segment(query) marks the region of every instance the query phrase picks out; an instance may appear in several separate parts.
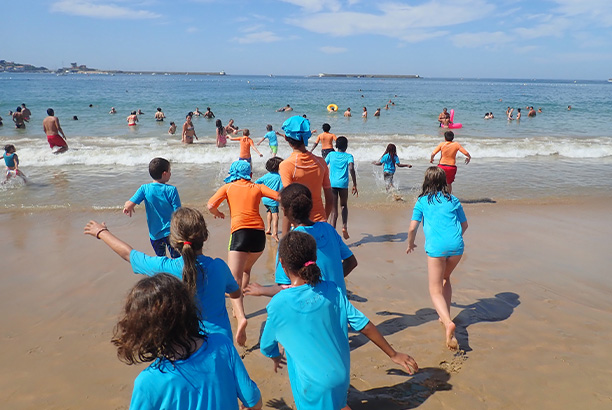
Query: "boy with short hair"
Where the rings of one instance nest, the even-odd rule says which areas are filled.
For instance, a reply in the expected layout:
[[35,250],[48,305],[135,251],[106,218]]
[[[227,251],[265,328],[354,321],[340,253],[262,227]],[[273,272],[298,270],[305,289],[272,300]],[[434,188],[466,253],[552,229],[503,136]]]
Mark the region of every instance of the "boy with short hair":
[[249,129],[243,129],[243,137],[231,137],[228,139],[235,141],[240,141],[240,151],[239,160],[243,160],[251,163],[251,147],[258,153],[261,158],[264,155],[260,153],[256,147],[253,141],[250,137],[250,133]]
[[[266,161],[266,168],[269,172],[254,182],[257,184],[263,184],[275,191],[280,192],[283,188],[282,181],[279,172],[279,166],[283,159],[275,156]],[[267,211],[267,227],[266,234],[270,234],[277,242],[279,241],[278,232],[279,209],[279,205],[278,201],[263,196],[262,201]]]
[[322,144],[322,157],[325,158],[330,152],[334,151],[333,142],[337,140],[337,138],[335,134],[328,132],[331,130],[331,126],[325,122],[322,126],[324,132],[318,135],[314,145],[310,151],[313,152],[317,146],[320,141]]
[[333,196],[333,205],[332,210],[329,216],[329,222],[335,229],[338,216],[338,201],[340,202],[342,219],[342,233],[345,240],[349,238],[347,225],[348,219],[348,197],[349,173],[353,183],[352,194],[358,196],[356,177],[354,166],[354,159],[352,155],[347,153],[348,141],[346,137],[341,136],[336,139],[336,147],[338,151],[332,151],[324,158],[329,167],[330,179]]
[[278,150],[278,146],[277,135],[279,135],[280,134],[274,131],[273,130],[273,126],[269,124],[265,127],[267,132],[264,136],[256,145],[260,145],[265,139],[268,139],[269,144],[271,152],[273,157],[277,154]]
[[163,158],[154,158],[149,165],[149,173],[154,182],[152,182],[141,186],[132,197],[124,205],[123,213],[131,217],[134,211],[135,205],[139,204],[144,200],[151,244],[157,256],[166,256],[166,248],[168,248],[171,258],[178,258],[181,254],[171,247],[169,241],[171,216],[181,205],[177,188],[167,184],[171,176],[171,167],[169,161]]
[[[430,163],[433,163],[435,155],[439,152],[441,152],[441,157],[438,166],[445,171],[449,195],[452,193],[452,184],[454,181],[457,170],[456,163],[456,156],[458,151],[465,155],[465,165],[469,164],[471,157],[469,153],[457,142],[454,142],[454,134],[451,130],[444,133],[445,141],[439,144],[431,154]],[[510,116],[512,113],[510,110]]]

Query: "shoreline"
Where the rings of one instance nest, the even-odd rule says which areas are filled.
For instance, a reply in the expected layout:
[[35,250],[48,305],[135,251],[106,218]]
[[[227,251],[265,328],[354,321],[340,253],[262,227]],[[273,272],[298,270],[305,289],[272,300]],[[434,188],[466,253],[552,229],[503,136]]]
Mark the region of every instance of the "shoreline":
[[[428,295],[422,229],[418,233],[416,254],[406,255],[404,246],[412,207],[407,203],[378,212],[351,206],[348,244],[360,264],[346,280],[354,305],[375,322],[397,350],[413,355],[423,370],[413,377],[406,376],[375,347],[352,334],[350,405],[355,409],[451,408],[506,409],[608,408],[612,397],[609,381],[612,364],[608,344],[611,337],[609,295],[612,289],[607,272],[612,260],[608,250],[612,221],[609,217],[609,198],[591,200],[578,197],[566,204],[469,204],[465,207],[470,227],[466,233],[466,252],[453,277],[453,309],[465,352],[456,356],[444,348],[442,333]],[[47,213],[0,213],[0,235],[12,238],[3,248],[3,265],[12,267],[0,274],[0,308],[5,313],[0,320],[4,340],[2,358],[8,371],[0,378],[0,400],[13,409],[56,408],[128,408],[134,378],[144,366],[126,366],[118,361],[109,340],[126,293],[140,277],[132,274],[129,265],[100,242],[81,233],[88,219],[105,220],[113,232],[137,249],[151,254],[144,211],[129,219],[119,212],[59,210]],[[264,406],[271,398],[293,404],[286,368],[274,375],[270,360],[258,353],[257,342],[268,299],[247,297],[244,304],[249,317],[247,349],[238,348],[250,373],[263,392]],[[229,221],[214,219],[205,213],[210,236],[203,252],[208,255],[225,259]],[[253,281],[272,283],[275,248],[271,241],[254,268]]]

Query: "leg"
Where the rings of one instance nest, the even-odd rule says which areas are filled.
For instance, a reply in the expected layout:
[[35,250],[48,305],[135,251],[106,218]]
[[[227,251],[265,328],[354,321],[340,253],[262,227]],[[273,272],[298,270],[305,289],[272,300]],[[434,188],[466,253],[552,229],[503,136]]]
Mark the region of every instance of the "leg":
[[448,187],[449,194],[452,194],[452,183],[447,183],[447,187]]
[[348,188],[342,189],[338,191],[341,210],[342,224],[343,224],[342,231],[344,239],[348,239],[350,237],[348,233],[347,225],[348,219]]
[[336,227],[338,216],[338,198],[339,190],[336,188],[332,188],[333,200],[332,207],[332,211],[331,211],[329,216],[328,221],[335,229]]
[[[445,279],[446,272],[447,258],[443,257],[431,257],[427,256],[428,264],[429,290],[434,307],[438,314],[442,323],[445,327],[445,335],[447,347],[452,350],[456,350],[458,346],[457,340],[454,335],[455,330],[455,326],[450,317],[450,306],[445,297],[447,294],[450,298],[452,291],[449,278]],[[444,289],[446,285],[446,290]]]
[[266,213],[267,221],[267,228],[265,232],[267,235],[271,234],[272,230],[272,214],[270,210],[269,209]]
[[279,214],[277,213],[270,213],[272,218],[271,222],[272,230],[272,236],[278,243],[279,239],[278,234],[278,230]]
[[150,240],[151,244],[156,255],[157,256],[166,256],[166,242],[164,241],[165,237],[161,239],[154,240],[152,239]]
[[[250,255],[248,252],[234,251],[229,251],[228,258],[228,265],[242,292],[243,275],[244,270]],[[244,312],[243,295],[236,299],[231,299],[234,315],[237,320],[237,325],[235,338],[238,345],[244,345],[246,342],[246,332],[247,320]]]

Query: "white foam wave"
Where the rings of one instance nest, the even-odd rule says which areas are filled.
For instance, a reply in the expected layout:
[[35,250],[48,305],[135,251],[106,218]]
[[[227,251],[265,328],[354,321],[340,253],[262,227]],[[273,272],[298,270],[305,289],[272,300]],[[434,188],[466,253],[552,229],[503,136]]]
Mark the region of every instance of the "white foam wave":
[[[69,139],[70,151],[60,155],[53,155],[46,142],[41,140],[21,141],[18,145],[18,154],[23,167],[38,167],[70,165],[97,166],[139,166],[148,164],[151,158],[159,156],[166,158],[174,163],[191,164],[227,164],[237,159],[239,152],[238,144],[234,142],[228,144],[227,148],[219,149],[207,138],[191,146],[186,146],[175,140],[163,139],[157,137],[132,139],[109,137],[105,138],[78,137]],[[516,159],[538,156],[556,156],[575,159],[612,157],[612,138],[569,138],[539,137],[518,139],[500,138],[462,138],[457,140],[470,152],[473,158]],[[396,144],[400,158],[404,162],[426,159],[441,140],[441,136],[415,135],[371,135],[350,137],[348,150],[358,162],[378,160],[384,152],[388,143]],[[254,166],[262,166],[270,154],[266,142],[258,147],[265,157],[260,159],[253,151]],[[278,156],[286,157],[292,152],[288,144],[280,141]]]

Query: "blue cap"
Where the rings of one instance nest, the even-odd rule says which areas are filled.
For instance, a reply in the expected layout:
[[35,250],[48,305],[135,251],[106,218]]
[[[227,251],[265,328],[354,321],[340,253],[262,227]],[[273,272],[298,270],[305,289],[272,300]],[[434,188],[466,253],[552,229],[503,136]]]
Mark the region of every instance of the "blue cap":
[[285,132],[285,135],[290,138],[298,141],[302,141],[307,147],[308,143],[308,140],[312,134],[310,130],[310,121],[302,116],[296,115],[288,119],[283,123],[282,128]]
[[228,173],[230,175],[224,179],[224,182],[227,183],[233,182],[240,179],[251,180],[251,166],[249,162],[242,160],[237,161],[233,162]]

